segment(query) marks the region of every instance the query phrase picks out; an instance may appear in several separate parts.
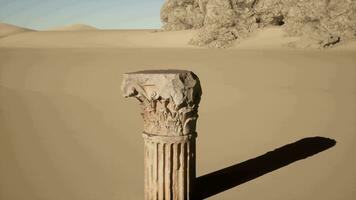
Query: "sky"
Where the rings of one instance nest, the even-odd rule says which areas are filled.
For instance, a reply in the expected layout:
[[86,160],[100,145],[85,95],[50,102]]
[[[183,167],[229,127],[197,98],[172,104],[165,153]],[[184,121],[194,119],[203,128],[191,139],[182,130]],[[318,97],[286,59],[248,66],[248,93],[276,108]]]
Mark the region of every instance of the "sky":
[[85,24],[94,26],[103,29],[132,29],[159,28],[161,27],[160,16],[160,8],[165,0],[0,0],[0,22],[40,30],[49,29],[74,24]]

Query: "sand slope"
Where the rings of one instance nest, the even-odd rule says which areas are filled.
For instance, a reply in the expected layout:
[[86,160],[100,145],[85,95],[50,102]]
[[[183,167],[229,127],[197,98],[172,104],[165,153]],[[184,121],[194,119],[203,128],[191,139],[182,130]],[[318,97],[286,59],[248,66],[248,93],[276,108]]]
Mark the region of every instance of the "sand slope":
[[20,33],[31,31],[33,31],[33,30],[25,28],[19,27],[17,26],[4,23],[0,23],[0,38],[3,37],[15,34]]
[[[147,31],[94,31],[94,33],[45,32],[20,34],[0,39],[0,200],[100,200],[143,199],[143,156],[142,121],[137,100],[123,98],[120,89],[123,73],[143,69],[176,68],[193,70],[200,78],[203,90],[202,102],[199,109],[197,155],[197,175],[200,176],[244,161],[307,137],[319,136],[336,139],[335,146],[312,157],[298,161],[209,198],[220,200],[234,200],[238,199],[253,200],[261,199],[269,200],[304,199],[323,200],[327,199],[352,200],[356,195],[356,159],[354,155],[356,138],[356,48],[343,51],[289,50],[278,47],[263,49],[256,47],[244,49],[215,49],[185,48],[182,44],[183,40],[182,33],[188,35],[192,32],[154,33]],[[110,39],[117,46],[107,43]],[[261,34],[261,37],[275,37]],[[216,181],[215,185],[224,184]]]

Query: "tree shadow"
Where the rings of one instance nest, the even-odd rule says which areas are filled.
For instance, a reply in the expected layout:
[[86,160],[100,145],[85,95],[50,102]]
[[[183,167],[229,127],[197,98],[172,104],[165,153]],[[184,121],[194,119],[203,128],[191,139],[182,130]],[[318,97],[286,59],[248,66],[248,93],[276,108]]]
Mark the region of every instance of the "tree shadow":
[[260,156],[235,165],[210,173],[196,178],[195,190],[194,195],[195,199],[204,199],[212,196],[232,188],[266,174],[290,164],[296,161],[301,160],[316,154],[332,147],[336,144],[335,140],[329,138],[319,137],[308,137],[310,138],[305,138],[293,143],[286,145]]

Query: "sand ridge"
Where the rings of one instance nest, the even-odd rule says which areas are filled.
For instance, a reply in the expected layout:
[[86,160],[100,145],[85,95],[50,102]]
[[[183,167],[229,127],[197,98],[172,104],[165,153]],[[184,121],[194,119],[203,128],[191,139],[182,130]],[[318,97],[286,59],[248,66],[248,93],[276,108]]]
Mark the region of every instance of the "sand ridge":
[[15,35],[11,37],[0,39],[0,47],[16,47],[39,48],[94,48],[92,47],[101,48],[111,48],[115,47],[124,48],[198,48],[187,44],[188,41],[195,32],[190,30],[184,31],[171,31],[171,32],[152,30],[91,30],[89,31],[38,31],[38,32],[20,35]]
[[0,38],[8,36],[19,33],[27,32],[31,31],[35,31],[34,30],[13,25],[5,23],[0,23]]
[[73,24],[71,25],[64,26],[58,27],[53,28],[51,29],[47,29],[50,31],[86,31],[99,30],[96,27],[84,24]]

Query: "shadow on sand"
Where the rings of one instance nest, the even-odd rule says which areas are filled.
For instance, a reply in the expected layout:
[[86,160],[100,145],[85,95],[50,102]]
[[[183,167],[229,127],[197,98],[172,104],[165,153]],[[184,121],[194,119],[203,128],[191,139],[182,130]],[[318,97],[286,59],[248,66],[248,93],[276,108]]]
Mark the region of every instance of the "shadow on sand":
[[301,160],[316,154],[332,147],[336,144],[336,141],[332,139],[320,137],[311,137],[302,139],[294,143],[289,144],[279,148],[260,156],[246,161],[220,170],[201,176],[196,179],[194,198],[199,200],[207,198],[232,188],[266,174],[290,164],[296,161]]

